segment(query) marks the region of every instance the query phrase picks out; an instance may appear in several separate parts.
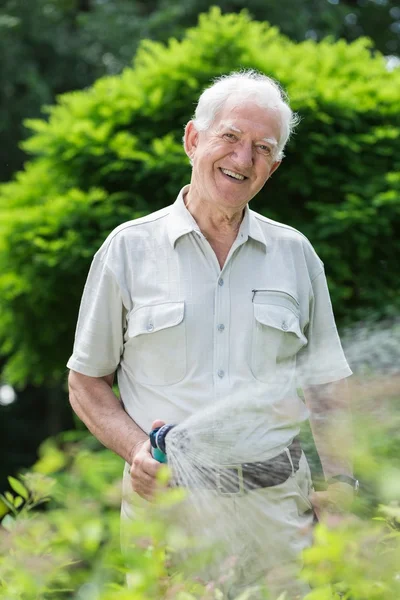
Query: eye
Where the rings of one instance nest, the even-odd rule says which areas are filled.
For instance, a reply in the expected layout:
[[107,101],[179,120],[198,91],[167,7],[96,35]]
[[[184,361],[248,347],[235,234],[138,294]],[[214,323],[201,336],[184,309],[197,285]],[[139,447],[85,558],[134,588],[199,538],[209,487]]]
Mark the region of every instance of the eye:
[[270,147],[265,145],[260,145],[259,144],[258,149],[262,151],[262,153],[267,154],[269,155],[272,152]]
[[225,138],[229,140],[230,141],[235,141],[237,140],[237,136],[235,134],[231,133],[226,133],[222,136]]

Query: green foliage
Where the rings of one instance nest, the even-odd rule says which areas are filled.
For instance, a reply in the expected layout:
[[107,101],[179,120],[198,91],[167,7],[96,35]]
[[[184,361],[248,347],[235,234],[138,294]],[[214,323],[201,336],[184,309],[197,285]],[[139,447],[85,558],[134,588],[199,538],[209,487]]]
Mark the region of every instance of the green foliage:
[[[237,12],[245,6],[249,11],[253,18],[262,21],[266,20],[274,26],[278,26],[283,33],[295,41],[302,41],[307,38],[318,40],[330,35],[336,39],[341,38],[351,41],[361,36],[367,36],[372,39],[377,49],[386,54],[399,54],[400,42],[399,30],[397,25],[400,15],[396,3],[389,0],[360,0],[356,2],[352,0],[342,0],[338,2],[328,2],[324,0],[296,0],[296,13],[294,19],[293,4],[292,0],[282,0],[278,3],[274,0],[248,0],[244,2],[236,0],[219,0],[218,5],[223,13]],[[162,7],[167,4],[174,13],[175,21],[182,27],[192,26],[198,13],[206,11],[216,3],[211,0],[187,0],[184,4],[178,0],[160,1],[158,8],[161,12]]]
[[[24,503],[16,517],[16,508],[10,509],[14,516],[7,515],[2,522],[3,530],[0,536],[1,553],[0,566],[0,596],[8,599],[27,598],[65,598],[67,593],[82,588],[82,593],[75,598],[89,597],[84,595],[84,585],[90,578],[90,573],[101,582],[107,579],[110,570],[114,570],[115,580],[121,582],[123,576],[118,574],[118,564],[107,563],[110,553],[117,550],[118,512],[119,493],[115,482],[121,468],[121,461],[105,452],[93,453],[89,465],[86,456],[88,451],[76,445],[66,445],[64,462],[69,464],[70,471],[58,471],[57,479],[39,473],[40,463],[36,467],[36,471],[22,476],[18,486],[12,481],[13,488],[25,489],[25,494],[14,498],[14,508],[19,498],[24,498]],[[47,512],[31,510],[36,506],[49,500],[52,496]],[[52,442],[42,452],[51,454]]]
[[397,506],[396,513],[397,529],[392,529],[386,524],[384,519],[370,523],[348,520],[336,529],[330,530],[324,525],[319,525],[316,529],[314,546],[304,552],[304,576],[314,589],[306,598],[310,600],[337,600],[339,592],[341,600],[398,600],[400,592],[399,566],[400,562],[400,510]]
[[[33,471],[9,480],[11,490],[0,496],[7,511],[0,528],[0,597],[10,600],[60,599],[87,600],[223,600],[218,581],[207,586],[187,577],[179,569],[167,575],[167,564],[173,548],[193,547],[193,540],[165,518],[164,508],[178,504],[183,497],[181,489],[164,490],[147,514],[133,522],[131,528],[124,522],[123,535],[133,542],[123,558],[120,550],[119,527],[120,484],[123,466],[122,460],[100,446],[92,437],[76,432],[69,432],[45,442],[41,448],[41,457]],[[373,419],[357,419],[357,445],[356,466],[362,482],[361,495],[352,514],[346,516],[336,525],[319,524],[315,530],[314,545],[303,554],[304,566],[302,577],[313,587],[303,600],[371,600],[398,600],[400,591],[400,507],[396,487],[400,481],[400,464],[394,438],[392,448],[388,442],[399,419],[399,405],[381,397],[380,428]],[[381,474],[390,472],[393,486],[389,495]],[[236,600],[254,599],[254,588],[245,590]],[[367,499],[369,485],[375,488],[374,505]],[[197,557],[197,564],[207,565],[210,557]],[[132,589],[125,589],[125,576],[129,572]],[[278,600],[266,592],[258,598]],[[362,417],[362,397],[356,415]],[[55,453],[63,456],[63,461],[54,462]],[[380,469],[370,469],[373,464],[379,464]],[[279,600],[286,600],[292,597],[282,595]],[[365,503],[371,506],[367,515]],[[228,565],[224,574],[229,577]],[[39,507],[45,501],[46,509]]]
[[0,11],[0,53],[3,58],[0,78],[0,180],[5,180],[21,165],[24,155],[18,147],[16,143],[27,135],[21,122],[24,118],[38,116],[42,104],[54,101],[55,94],[77,87],[82,87],[95,79],[94,68],[86,61],[80,61],[80,36],[75,26],[76,11],[73,6],[74,2],[59,0],[36,0],[32,3],[19,0],[2,0]]
[[[222,596],[207,593],[204,586],[195,581],[184,581],[180,574],[167,577],[165,560],[168,545],[177,538],[177,531],[161,518],[155,518],[155,506],[147,519],[133,523],[128,533],[133,541],[132,547],[122,556],[120,549],[119,528],[120,482],[123,464],[119,458],[105,450],[91,451],[92,439],[68,443],[69,434],[65,434],[63,440],[66,469],[57,471],[52,477],[37,472],[24,474],[19,481],[12,479],[10,483],[21,496],[13,497],[8,491],[2,497],[11,512],[3,518],[0,533],[0,596],[9,600],[61,599],[66,597],[78,600],[92,598],[99,600],[157,600],[164,598],[187,600],[217,600]],[[168,490],[158,500],[159,508],[179,502],[183,496],[179,490]],[[52,454],[55,440],[46,443],[43,454]],[[32,510],[44,502],[49,502],[46,512]],[[132,590],[125,589],[125,575],[129,571]],[[41,467],[37,463],[36,472]]]
[[311,584],[312,592],[307,596],[307,600],[384,600],[397,600],[400,594],[400,579],[399,575],[400,555],[400,459],[398,430],[400,423],[398,379],[394,378],[392,385],[390,375],[376,379],[364,377],[350,385],[354,420],[354,470],[361,483],[360,492],[353,507],[353,514],[333,528],[328,528],[324,523],[316,528],[313,547],[304,552],[304,578]]
[[[30,2],[23,0],[3,0],[0,9],[0,53],[4,58],[0,75],[0,181],[6,180],[19,168],[26,157],[17,144],[27,135],[22,123],[23,118],[39,116],[42,103],[53,102],[57,94],[73,89],[85,87],[104,74],[115,74],[130,64],[141,38],[165,40],[172,36],[182,37],[186,28],[195,24],[199,13],[206,11],[214,4],[213,0],[114,0],[37,0]],[[234,0],[219,0],[222,12],[237,12],[245,5],[255,18],[279,26],[282,32],[294,40],[300,41],[309,38],[319,40],[327,35],[353,40],[362,35],[370,36],[379,50],[386,54],[399,55],[400,39],[398,23],[400,14],[394,1],[377,2],[373,0],[343,1],[334,5],[324,0],[297,0],[295,19],[291,0],[249,0],[245,3]]]
[[198,95],[211,78],[234,69],[254,67],[278,79],[288,91],[293,106],[303,118],[280,169],[252,203],[253,209],[295,226],[307,234],[326,263],[336,312],[341,319],[356,320],[372,310],[380,315],[398,311],[400,278],[397,262],[400,241],[396,235],[399,224],[400,119],[397,105],[400,85],[400,71],[387,72],[382,55],[371,56],[367,39],[349,44],[326,40],[318,44],[311,41],[295,44],[264,23],[252,22],[246,14],[224,15],[215,9],[200,18],[199,26],[188,31],[182,43],[172,39],[168,45],[147,41],[142,43],[133,67],[119,75],[100,79],[88,90],[61,95],[56,105],[48,108],[49,120],[31,120],[28,124],[34,133],[24,146],[34,157],[14,181],[0,187],[0,349],[8,358],[5,374],[14,383],[60,380],[71,348],[79,301],[91,257],[114,226],[173,202],[180,187],[189,181],[190,170],[180,142],[185,122],[190,118]]

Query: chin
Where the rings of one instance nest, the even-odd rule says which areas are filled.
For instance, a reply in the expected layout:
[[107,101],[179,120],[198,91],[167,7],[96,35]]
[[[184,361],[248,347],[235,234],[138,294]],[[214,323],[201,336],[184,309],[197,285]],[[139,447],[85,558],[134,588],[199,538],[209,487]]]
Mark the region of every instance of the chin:
[[235,210],[242,210],[249,201],[250,200],[244,199],[236,200],[236,201],[231,198],[229,199],[222,199],[222,202],[225,207]]
[[236,191],[229,190],[231,191],[224,190],[223,194],[221,194],[220,198],[232,205],[240,205],[244,203],[246,203],[252,198],[249,195],[244,193],[239,190],[235,193],[234,192]]

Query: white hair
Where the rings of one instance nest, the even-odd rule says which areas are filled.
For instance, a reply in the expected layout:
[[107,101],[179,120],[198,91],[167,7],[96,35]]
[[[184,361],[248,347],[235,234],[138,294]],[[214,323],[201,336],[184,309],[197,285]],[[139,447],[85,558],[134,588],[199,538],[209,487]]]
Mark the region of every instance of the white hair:
[[300,119],[291,109],[288,104],[288,99],[286,94],[278,83],[271,78],[254,70],[244,70],[239,72],[235,72],[216,78],[211,86],[205,89],[199,99],[193,119],[194,125],[197,131],[203,131],[209,128],[219,112],[223,107],[228,98],[233,97],[236,105],[240,105],[243,101],[252,100],[260,107],[277,111],[280,118],[281,133],[276,152],[276,159],[282,159],[284,155],[283,150],[289,138]]

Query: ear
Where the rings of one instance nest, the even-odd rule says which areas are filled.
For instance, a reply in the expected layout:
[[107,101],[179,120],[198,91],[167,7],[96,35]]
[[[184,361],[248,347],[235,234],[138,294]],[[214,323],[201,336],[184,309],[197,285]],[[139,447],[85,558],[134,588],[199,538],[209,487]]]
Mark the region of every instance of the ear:
[[277,170],[280,165],[282,161],[280,160],[275,162],[274,162],[271,168],[269,175],[269,177]]
[[187,123],[185,128],[184,141],[184,148],[186,153],[190,160],[192,160],[198,143],[198,132],[195,127],[192,120]]

